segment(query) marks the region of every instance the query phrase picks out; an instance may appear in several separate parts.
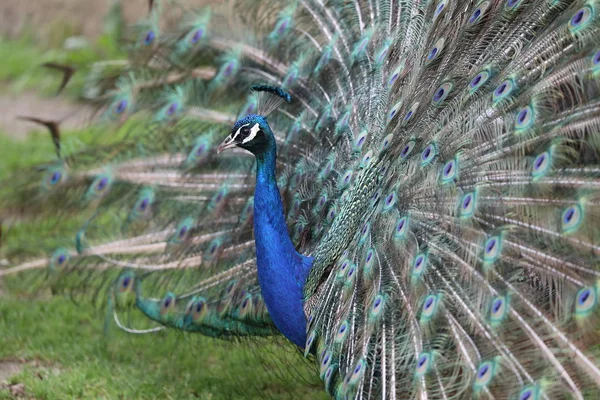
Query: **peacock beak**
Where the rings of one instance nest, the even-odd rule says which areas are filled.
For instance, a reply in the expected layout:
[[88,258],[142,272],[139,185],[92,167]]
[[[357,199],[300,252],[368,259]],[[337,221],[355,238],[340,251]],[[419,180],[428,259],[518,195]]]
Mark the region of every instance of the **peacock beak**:
[[236,143],[235,142],[231,136],[229,136],[218,146],[217,151],[218,154],[227,149],[231,148],[236,147]]

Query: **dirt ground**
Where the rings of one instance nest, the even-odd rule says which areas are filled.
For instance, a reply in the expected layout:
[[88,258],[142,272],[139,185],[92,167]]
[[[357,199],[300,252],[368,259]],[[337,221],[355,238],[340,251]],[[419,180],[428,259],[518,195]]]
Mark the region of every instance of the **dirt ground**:
[[37,118],[61,121],[61,127],[64,129],[76,129],[83,128],[89,125],[92,112],[91,108],[78,104],[72,103],[61,97],[53,98],[42,98],[31,92],[27,92],[16,94],[0,94],[0,131],[14,138],[25,138],[26,134],[33,130],[44,130],[44,128],[31,122],[21,120],[17,117],[28,116],[33,116]]

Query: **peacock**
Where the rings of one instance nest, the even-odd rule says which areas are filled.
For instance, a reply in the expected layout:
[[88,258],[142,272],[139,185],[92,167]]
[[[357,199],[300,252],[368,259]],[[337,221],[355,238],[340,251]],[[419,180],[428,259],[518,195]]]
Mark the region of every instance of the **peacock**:
[[[107,308],[106,323],[136,334],[172,329],[225,339],[283,335],[315,363],[325,391],[334,398],[445,399],[489,398],[526,400],[597,398],[600,385],[600,151],[600,3],[596,0],[268,0],[229,2],[199,9],[174,1],[153,1],[148,15],[124,32],[127,59],[94,63],[87,72],[83,96],[97,105],[91,124],[97,139],[91,144],[61,138],[57,124],[51,124],[56,150],[44,164],[17,173],[1,186],[14,196],[1,196],[5,229],[20,220],[43,224],[47,216],[81,221],[69,234],[29,244],[25,238],[19,252],[6,250],[11,264],[0,272],[7,280],[39,269],[54,293],[91,294]],[[140,311],[149,324],[135,327],[122,316]]]

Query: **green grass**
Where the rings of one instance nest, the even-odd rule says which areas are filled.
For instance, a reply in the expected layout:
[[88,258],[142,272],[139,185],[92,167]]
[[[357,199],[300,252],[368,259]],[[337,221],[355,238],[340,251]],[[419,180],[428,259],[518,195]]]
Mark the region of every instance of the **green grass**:
[[[92,398],[119,399],[141,398],[206,399],[246,398],[325,398],[316,373],[290,346],[282,348],[275,344],[255,343],[230,343],[171,331],[148,335],[129,335],[114,329],[107,338],[102,331],[103,315],[89,306],[74,304],[61,297],[25,301],[4,298],[0,303],[0,330],[2,337],[0,348],[0,371],[4,360],[20,360],[24,370],[9,379],[9,384],[23,383],[28,396],[39,399]],[[0,399],[11,399],[8,390],[0,390]]]

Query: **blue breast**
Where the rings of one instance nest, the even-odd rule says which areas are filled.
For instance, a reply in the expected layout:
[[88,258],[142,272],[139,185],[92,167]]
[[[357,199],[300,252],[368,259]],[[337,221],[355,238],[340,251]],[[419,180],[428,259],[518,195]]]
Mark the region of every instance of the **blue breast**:
[[297,252],[290,238],[285,220],[281,200],[274,176],[275,160],[267,158],[259,161],[257,169],[257,183],[255,191],[254,212],[254,231],[256,247],[258,278],[264,300],[272,320],[277,328],[291,341],[299,346],[304,347],[306,340],[306,320],[303,307],[303,291],[304,283],[313,262],[312,258],[303,256]]

